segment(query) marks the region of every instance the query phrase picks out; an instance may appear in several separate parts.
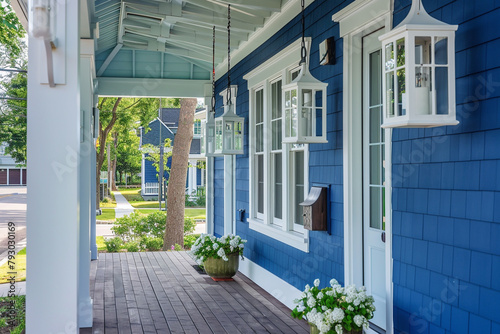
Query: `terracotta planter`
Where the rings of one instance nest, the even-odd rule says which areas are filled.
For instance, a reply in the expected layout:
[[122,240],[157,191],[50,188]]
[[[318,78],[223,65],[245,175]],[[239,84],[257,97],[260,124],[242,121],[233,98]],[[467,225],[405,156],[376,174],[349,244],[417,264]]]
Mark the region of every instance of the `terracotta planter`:
[[239,266],[239,257],[240,257],[238,253],[228,254],[227,256],[229,260],[225,261],[222,259],[208,258],[204,261],[203,265],[206,272],[211,277],[215,280],[229,279],[233,277],[237,273]]
[[[316,325],[309,323],[310,327],[310,334],[319,334],[320,332]],[[349,331],[346,331],[344,328],[343,333],[346,334],[362,334],[363,332],[362,330],[358,331],[353,330]]]

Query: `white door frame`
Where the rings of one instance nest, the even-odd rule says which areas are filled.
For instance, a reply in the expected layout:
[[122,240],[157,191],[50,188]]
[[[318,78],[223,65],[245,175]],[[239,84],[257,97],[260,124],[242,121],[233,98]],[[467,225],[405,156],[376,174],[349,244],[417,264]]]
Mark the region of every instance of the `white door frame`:
[[[363,285],[363,244],[358,240],[363,240],[363,233],[362,229],[363,217],[360,208],[363,204],[362,161],[362,98],[363,94],[362,77],[362,62],[363,56],[362,37],[382,28],[387,32],[392,29],[392,0],[356,0],[344,9],[333,15],[332,19],[340,24],[340,35],[343,39],[343,130],[343,156],[344,214],[344,284],[350,284]],[[385,148],[386,166],[386,267],[386,334],[393,334],[392,246],[391,168],[392,136],[391,130],[386,130],[385,135],[387,139]]]

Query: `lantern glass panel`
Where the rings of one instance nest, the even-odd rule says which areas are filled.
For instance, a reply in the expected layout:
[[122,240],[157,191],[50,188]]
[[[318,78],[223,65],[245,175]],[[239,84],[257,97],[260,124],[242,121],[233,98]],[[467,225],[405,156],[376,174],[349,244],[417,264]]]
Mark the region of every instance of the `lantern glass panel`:
[[224,136],[223,140],[224,144],[224,149],[227,150],[233,150],[233,146],[234,138],[233,132],[234,122],[232,121],[225,121],[224,124]]
[[216,136],[215,137],[216,143],[215,147],[217,151],[218,151],[222,150],[223,138],[222,140],[223,134],[223,130],[222,132],[223,127],[222,125],[222,121],[216,121],[216,127],[215,132]]
[[297,89],[293,89],[285,92],[285,137],[296,137],[297,135]]
[[448,96],[449,92],[448,91],[448,67],[436,67],[435,70],[436,94],[436,113],[440,115],[446,115],[449,113]]
[[318,137],[324,136],[323,135],[323,91],[319,90],[314,93],[315,97],[314,102],[315,100],[315,111],[313,115],[314,116],[313,121],[313,133]]
[[415,68],[415,75],[414,96],[415,100],[414,113],[418,115],[430,115],[432,112],[432,72],[432,67],[420,66]]
[[313,91],[310,89],[302,89],[302,106],[301,113],[300,117],[301,117],[303,122],[302,127],[302,131],[301,135],[306,136],[311,136],[312,134],[313,123],[312,104],[312,95]]
[[394,56],[393,43],[388,43],[390,44],[386,44],[385,49],[385,59],[386,61],[385,66],[385,70],[388,71],[393,70],[394,68],[395,63]]
[[415,38],[415,65],[431,64],[432,60],[431,43],[431,37],[425,36],[427,37],[418,36],[416,37]]
[[241,150],[243,147],[243,123],[239,121],[235,121],[237,122],[234,122],[234,149],[237,150]]
[[435,57],[435,64],[438,65],[447,65],[448,63],[448,41],[447,37],[435,37],[435,43],[434,47]]
[[405,115],[406,115],[406,111],[408,103],[407,104],[406,83],[406,73],[405,68],[401,68],[403,69],[397,70],[397,75],[398,103],[398,116]]
[[396,60],[396,65],[398,68],[405,65],[405,38],[402,38],[398,40],[397,39],[396,44],[397,57]]
[[395,103],[394,88],[395,90],[394,83],[394,72],[392,71],[387,73],[386,74],[386,114],[388,118],[390,117],[394,117],[395,115],[395,109],[394,107]]

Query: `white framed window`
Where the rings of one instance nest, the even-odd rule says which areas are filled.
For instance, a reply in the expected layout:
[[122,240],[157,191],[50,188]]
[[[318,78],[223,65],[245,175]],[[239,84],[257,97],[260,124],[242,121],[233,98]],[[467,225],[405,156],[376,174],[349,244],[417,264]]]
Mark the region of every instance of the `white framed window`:
[[193,128],[193,132],[194,136],[200,136],[201,134],[201,120],[199,119],[195,119],[194,121]]
[[308,145],[282,144],[283,132],[283,109],[282,86],[292,81],[298,74],[300,69],[297,65],[300,59],[300,41],[297,41],[244,77],[248,82],[250,97],[250,130],[249,134],[250,148],[249,161],[250,213],[249,224],[250,228],[305,252],[309,252],[309,232],[303,228],[302,208],[298,205],[304,200],[309,189],[308,181],[309,177],[308,168]]

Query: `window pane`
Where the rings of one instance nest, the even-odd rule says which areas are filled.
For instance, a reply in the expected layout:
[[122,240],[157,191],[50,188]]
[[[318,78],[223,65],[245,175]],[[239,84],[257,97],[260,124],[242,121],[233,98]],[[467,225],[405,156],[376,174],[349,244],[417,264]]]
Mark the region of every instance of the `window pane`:
[[282,219],[282,154],[278,153],[274,155],[274,210],[274,214],[275,218]]
[[256,116],[256,123],[262,123],[263,121],[263,90],[260,90],[256,92]]
[[447,58],[448,56],[448,42],[447,37],[435,37],[435,63],[439,65],[444,65],[448,64]]
[[304,201],[304,152],[295,152],[295,204],[296,212],[295,223],[303,226],[303,212],[302,207],[298,204]]
[[380,185],[381,183],[381,170],[382,166],[381,157],[380,146],[378,145],[372,145],[374,146],[370,146],[370,184],[373,185]]
[[370,106],[372,106],[381,104],[381,100],[382,96],[381,94],[382,90],[381,83],[380,77],[381,79],[381,50],[376,51],[370,54]]
[[271,91],[272,95],[271,97],[272,103],[272,119],[276,119],[281,117],[282,108],[281,81],[277,81],[271,85]]
[[370,109],[370,132],[369,136],[370,140],[370,143],[379,143],[381,140],[381,132],[384,132],[381,128],[382,110],[381,106],[373,108]]
[[263,152],[263,124],[260,124],[256,126],[256,152]]
[[436,93],[436,114],[449,114],[448,95],[448,67],[435,67]]
[[381,188],[377,187],[370,187],[370,227],[378,229],[382,228],[381,227],[381,209],[382,205],[381,198]]
[[272,150],[281,150],[282,146],[282,123],[281,119],[276,120],[272,121],[272,134],[273,138],[272,143]]
[[257,212],[263,214],[264,212],[264,162],[263,155],[258,155],[256,160],[257,160],[257,193]]

